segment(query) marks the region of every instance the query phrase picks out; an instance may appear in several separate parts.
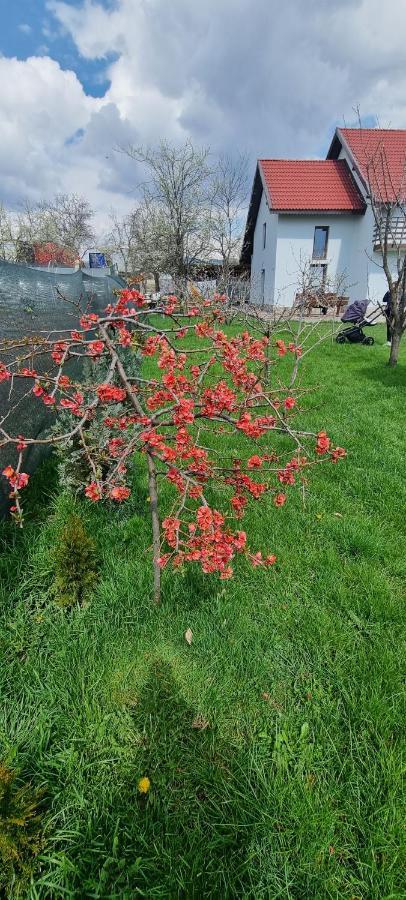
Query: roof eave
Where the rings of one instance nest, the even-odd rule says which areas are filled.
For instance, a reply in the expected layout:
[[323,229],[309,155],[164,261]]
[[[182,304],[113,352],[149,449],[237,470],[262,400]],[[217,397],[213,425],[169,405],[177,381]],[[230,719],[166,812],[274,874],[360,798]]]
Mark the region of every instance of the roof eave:
[[246,226],[240,258],[240,264],[245,265],[250,265],[253,248],[253,243],[255,228],[262,196],[264,191],[269,208],[270,206],[270,199],[266,184],[263,175],[260,160],[258,160],[254,178],[247,218]]
[[336,128],[328,151],[325,159],[338,159],[341,146],[341,138],[339,135],[339,128]]
[[368,183],[362,173],[362,171],[356,156],[350,145],[343,134],[341,128],[337,128],[329,151],[332,150],[335,140],[340,143],[341,147],[345,150],[352,164],[352,172],[356,173],[367,195],[369,191]]
[[274,207],[272,211],[279,214],[315,215],[364,215],[367,207],[365,203],[362,209],[344,209],[308,208],[310,209],[278,208]]

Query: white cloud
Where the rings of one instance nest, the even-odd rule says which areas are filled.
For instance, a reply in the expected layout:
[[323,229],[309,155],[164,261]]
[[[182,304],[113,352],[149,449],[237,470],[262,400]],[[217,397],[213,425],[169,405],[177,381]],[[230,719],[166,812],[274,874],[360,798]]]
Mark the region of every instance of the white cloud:
[[27,23],[22,23],[18,25],[19,32],[20,31],[25,34],[28,35],[30,34],[32,30],[31,26]]
[[77,76],[47,56],[23,61],[0,58],[0,122],[3,130],[0,148],[0,196],[9,201],[25,195],[37,196],[63,189],[86,192],[101,217],[110,206],[128,209],[137,178],[132,164],[112,148],[133,141],[144,144],[165,137],[176,142],[190,136],[197,142],[220,148],[249,150],[253,158],[262,155],[314,157],[328,145],[335,123],[354,122],[354,109],[358,104],[363,116],[377,116],[382,126],[406,127],[406,73],[404,65],[404,35],[406,27],[406,5],[403,0],[302,0],[219,0],[196,3],[185,0],[117,0],[113,6],[87,0],[80,7],[61,0],[49,0],[49,27],[69,34],[84,60],[104,60],[110,84],[103,99],[87,96]]
[[112,147],[117,135],[125,144],[134,136],[129,124],[122,120],[116,107],[100,99],[87,96],[73,71],[63,71],[57,62],[47,57],[31,57],[24,61],[0,57],[0,79],[2,86],[0,97],[0,116],[2,139],[0,143],[0,197],[6,204],[16,206],[25,197],[35,200],[42,196],[48,196],[58,191],[73,191],[87,195],[101,216],[113,204],[129,209],[130,197],[123,196],[123,183],[119,185],[118,197],[113,179],[117,165]]

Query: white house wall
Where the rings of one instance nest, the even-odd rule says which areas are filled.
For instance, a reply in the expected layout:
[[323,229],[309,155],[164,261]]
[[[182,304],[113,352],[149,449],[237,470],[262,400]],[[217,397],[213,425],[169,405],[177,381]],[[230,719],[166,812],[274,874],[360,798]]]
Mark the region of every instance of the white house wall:
[[[364,216],[359,217],[359,226],[357,230],[357,240],[354,244],[353,251],[353,264],[354,278],[359,284],[365,285],[365,293],[359,296],[360,300],[368,297],[371,302],[380,301],[388,288],[386,278],[382,268],[382,256],[373,250],[374,218],[370,203],[366,201],[368,205]],[[354,167],[352,161],[346,150],[342,147],[339,155],[339,159],[345,159],[363,196],[365,197],[365,188]],[[396,273],[396,253],[389,254],[389,261],[392,271]]]
[[[251,296],[252,302],[269,304],[273,304],[274,292],[277,233],[278,223],[278,215],[270,212],[266,199],[265,193],[263,190],[255,228],[253,242],[253,250],[251,268]],[[261,273],[263,269],[265,271],[264,288],[264,295],[262,298],[262,286]],[[266,222],[266,246],[263,248],[263,226]]]
[[304,262],[311,260],[313,251],[314,229],[318,226],[329,226],[329,231],[327,253],[328,277],[333,279],[345,273],[347,283],[352,284],[347,293],[351,300],[366,298],[367,280],[367,268],[362,258],[354,254],[354,247],[358,247],[358,233],[360,226],[360,216],[346,215],[279,214],[276,255],[275,294],[275,304],[282,306],[292,306],[296,293],[300,288],[300,269]]

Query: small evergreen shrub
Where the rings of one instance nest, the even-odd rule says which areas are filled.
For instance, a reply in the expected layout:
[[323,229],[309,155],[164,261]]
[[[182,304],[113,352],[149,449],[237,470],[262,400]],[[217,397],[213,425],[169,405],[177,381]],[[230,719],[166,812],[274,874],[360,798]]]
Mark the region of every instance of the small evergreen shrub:
[[9,898],[24,896],[28,881],[31,875],[35,858],[43,844],[43,826],[40,806],[43,792],[33,788],[29,782],[19,787],[15,786],[16,772],[0,763],[0,896]]
[[98,578],[97,568],[98,564],[95,543],[88,534],[80,516],[72,514],[63,528],[58,545],[56,546],[54,558],[54,577],[53,592],[58,605],[66,607],[82,603],[90,594]]

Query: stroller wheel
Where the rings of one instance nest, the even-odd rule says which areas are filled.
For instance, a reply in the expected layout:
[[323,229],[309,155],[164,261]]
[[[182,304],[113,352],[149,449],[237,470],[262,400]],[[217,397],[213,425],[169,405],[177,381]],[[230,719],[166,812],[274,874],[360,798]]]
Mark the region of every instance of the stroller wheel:
[[338,344],[342,344],[345,343],[345,338],[344,334],[340,333],[336,336],[336,341]]
[[363,344],[370,346],[374,344],[375,342],[373,337],[365,337],[363,341]]

